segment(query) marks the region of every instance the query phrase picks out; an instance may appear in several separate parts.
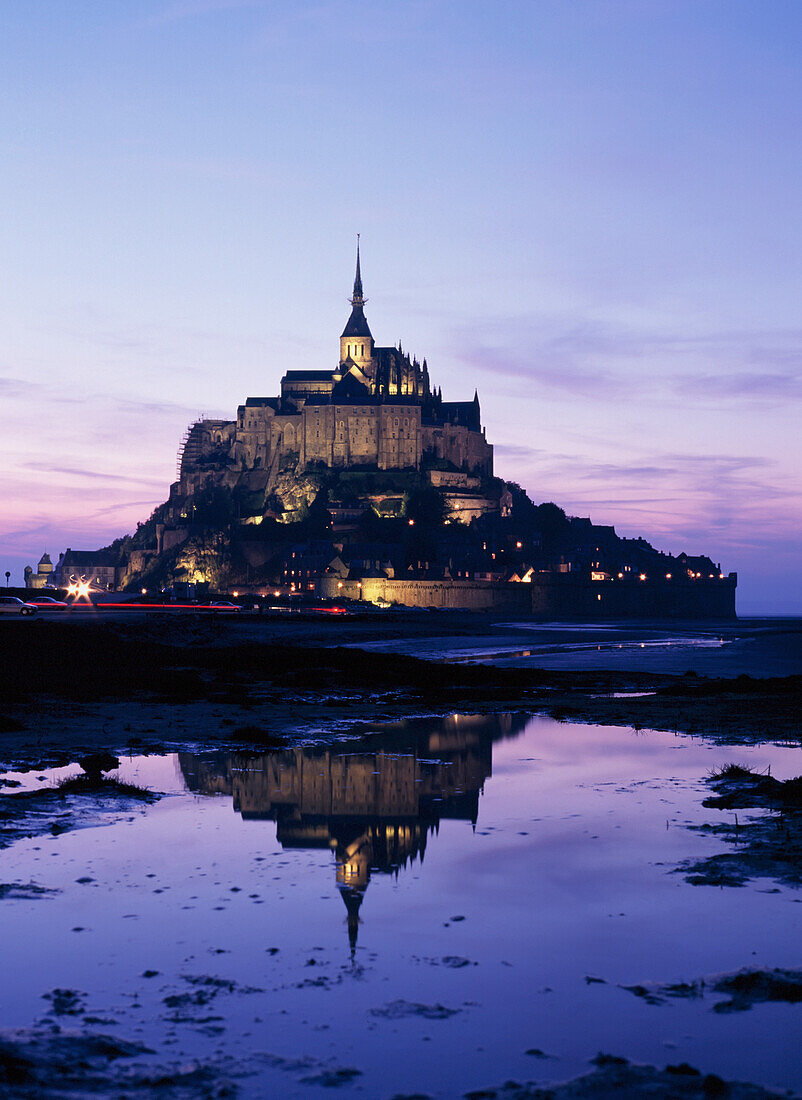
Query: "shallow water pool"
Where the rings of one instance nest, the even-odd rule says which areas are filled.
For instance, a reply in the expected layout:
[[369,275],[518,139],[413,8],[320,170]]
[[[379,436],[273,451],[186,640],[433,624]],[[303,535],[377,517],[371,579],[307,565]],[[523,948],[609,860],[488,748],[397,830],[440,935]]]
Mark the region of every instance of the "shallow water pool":
[[[509,714],[422,719],[356,730],[349,740],[266,753],[199,753],[126,760],[119,775],[165,793],[153,806],[128,805],[79,829],[17,841],[3,853],[2,883],[39,889],[11,891],[0,903],[4,965],[0,1028],[24,1028],[43,1023],[142,1042],[154,1052],[138,1060],[163,1067],[196,1059],[219,1067],[246,1096],[306,1096],[323,1085],[376,1098],[415,1092],[447,1097],[510,1080],[556,1081],[582,1073],[599,1050],[658,1065],[687,1061],[707,1073],[802,1090],[802,1004],[763,1003],[742,1011],[721,1011],[726,998],[710,989],[715,977],[742,969],[799,967],[800,891],[766,876],[739,889],[689,884],[679,867],[733,847],[727,837],[692,827],[733,821],[734,813],[702,807],[708,772],[733,760],[787,778],[801,772],[799,746],[720,747],[701,738],[558,722],[548,718]],[[625,987],[654,988],[706,979],[697,996],[655,1002]]]

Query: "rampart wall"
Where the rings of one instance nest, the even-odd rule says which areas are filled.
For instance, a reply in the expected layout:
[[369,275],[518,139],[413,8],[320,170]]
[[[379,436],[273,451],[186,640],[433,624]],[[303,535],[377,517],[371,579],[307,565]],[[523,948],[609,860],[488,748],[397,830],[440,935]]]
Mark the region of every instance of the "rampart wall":
[[366,578],[362,583],[324,576],[319,583],[318,592],[322,597],[369,601],[385,601],[407,606],[512,612],[541,620],[579,620],[586,621],[659,618],[725,620],[735,618],[736,573],[723,578],[676,581],[663,580],[595,582],[578,578],[573,574],[540,574],[530,583],[499,583],[476,581]]
[[369,577],[361,582],[347,580],[341,582],[335,577],[325,576],[319,583],[319,594],[324,597],[369,601],[381,600],[406,606],[480,610],[508,610],[523,614],[530,614],[530,597],[527,591],[528,585],[452,580],[400,580]]

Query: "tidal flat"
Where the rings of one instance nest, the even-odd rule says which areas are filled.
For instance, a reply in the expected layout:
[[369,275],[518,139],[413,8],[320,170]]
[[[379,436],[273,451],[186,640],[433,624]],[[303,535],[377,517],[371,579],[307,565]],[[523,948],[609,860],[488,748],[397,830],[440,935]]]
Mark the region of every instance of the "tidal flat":
[[[65,659],[44,685],[22,674],[4,696],[0,785],[0,908],[5,956],[0,1013],[0,1081],[6,1095],[310,1096],[325,1088],[368,1097],[757,1096],[802,1094],[802,962],[799,957],[800,818],[792,783],[801,768],[797,695],[788,679],[735,681],[643,671],[493,669],[340,649],[262,646],[241,637],[179,643],[182,627],[111,630],[41,623],[16,648],[62,646]],[[679,698],[686,718],[660,729],[638,720]],[[81,664],[93,670],[83,683],[70,679]]]

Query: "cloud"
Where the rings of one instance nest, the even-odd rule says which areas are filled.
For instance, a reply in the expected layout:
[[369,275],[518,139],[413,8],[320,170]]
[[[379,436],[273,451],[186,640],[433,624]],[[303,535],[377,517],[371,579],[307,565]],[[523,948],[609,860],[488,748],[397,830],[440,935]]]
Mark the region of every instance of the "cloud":
[[677,391],[682,393],[686,398],[690,395],[697,398],[701,393],[708,397],[747,398],[751,400],[778,402],[802,400],[802,369],[798,371],[780,372],[748,372],[744,371],[724,374],[688,376],[677,380]]
[[163,502],[163,497],[159,496],[150,499],[133,501],[129,500],[99,508],[87,515],[86,519],[91,522],[93,520],[100,517],[111,516],[122,511],[134,508],[145,508],[149,510],[138,518],[138,522],[146,520],[153,509]]
[[551,454],[543,449],[520,445],[499,443],[494,445],[494,454],[506,457],[531,459],[545,455]]
[[722,330],[698,333],[621,325],[610,321],[587,320],[577,324],[575,319],[547,314],[527,314],[493,320],[452,333],[453,354],[463,364],[479,372],[524,378],[534,387],[613,400],[636,393],[640,402],[656,397],[713,401],[759,400],[771,403],[802,400],[802,330]]
[[617,395],[627,383],[609,370],[592,369],[566,349],[566,345],[545,341],[523,343],[514,350],[498,345],[480,343],[468,349],[463,347],[458,350],[457,357],[462,365],[472,368],[478,373],[500,374],[526,378],[528,382],[545,388],[583,394],[601,391],[608,395]]
[[[531,466],[523,472],[536,500],[554,499],[570,514],[589,515],[598,524],[615,524],[620,534],[644,537],[663,550],[706,552],[716,559],[728,559],[730,568],[737,568],[741,556],[759,546],[767,548],[767,559],[798,539],[802,523],[802,494],[795,479],[786,476],[780,462],[764,456],[725,453],[697,454],[684,452],[640,453],[634,461],[626,457],[595,462],[591,452],[545,457],[532,451]],[[528,466],[527,454],[512,457]]]
[[22,464],[24,469],[47,473],[122,483],[129,483],[137,485],[162,485],[161,481],[154,478],[136,477],[83,468],[74,467],[39,461],[33,461]]
[[38,384],[22,379],[7,377],[0,377],[0,396],[12,399],[20,397],[29,397],[41,388]]
[[154,414],[172,416],[178,413],[195,421],[200,415],[197,411],[197,407],[193,408],[176,402],[162,401],[150,401],[131,398],[116,397],[112,396],[107,399],[122,413],[146,414],[150,416]]

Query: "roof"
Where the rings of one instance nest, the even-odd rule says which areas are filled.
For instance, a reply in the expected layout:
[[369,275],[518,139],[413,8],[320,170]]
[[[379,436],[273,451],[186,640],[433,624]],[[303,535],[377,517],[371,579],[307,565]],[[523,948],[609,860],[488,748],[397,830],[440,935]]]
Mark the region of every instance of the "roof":
[[334,386],[332,393],[332,404],[341,403],[345,404],[352,403],[362,404],[375,403],[375,398],[370,394],[370,390],[349,372],[345,375],[341,381]]
[[52,564],[49,554],[46,551],[42,556],[39,562],[39,566]]
[[[265,407],[265,406],[277,408],[279,401],[278,397],[262,397],[258,398],[250,397],[246,399],[245,406],[248,407]],[[224,424],[228,422],[220,422]]]
[[307,370],[288,370],[285,375],[283,381],[298,382],[302,382],[306,381],[313,382],[320,382],[331,381],[333,371]]
[[473,401],[449,402],[443,401],[440,407],[440,414],[444,423],[458,424],[475,431],[481,430],[481,425],[478,405]]
[[63,568],[69,566],[87,566],[91,568],[116,566],[116,562],[112,553],[104,550],[85,551],[75,550],[68,548],[60,558],[59,565]]
[[342,333],[342,337],[361,337],[373,339],[361,304],[354,304],[351,314]]

